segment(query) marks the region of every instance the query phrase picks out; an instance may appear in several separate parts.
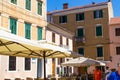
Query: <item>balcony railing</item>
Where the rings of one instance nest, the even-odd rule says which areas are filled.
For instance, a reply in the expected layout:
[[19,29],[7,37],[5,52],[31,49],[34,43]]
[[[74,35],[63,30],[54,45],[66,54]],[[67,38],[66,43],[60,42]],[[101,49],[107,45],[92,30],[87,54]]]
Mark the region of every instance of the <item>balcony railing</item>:
[[84,44],[85,40],[85,37],[84,36],[82,37],[75,36],[74,39],[75,42],[83,42]]

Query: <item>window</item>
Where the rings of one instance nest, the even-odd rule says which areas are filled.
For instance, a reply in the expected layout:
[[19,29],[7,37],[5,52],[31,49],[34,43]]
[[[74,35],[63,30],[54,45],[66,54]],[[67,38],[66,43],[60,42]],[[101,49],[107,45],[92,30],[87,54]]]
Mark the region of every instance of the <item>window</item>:
[[103,10],[95,10],[94,12],[94,16],[95,20],[97,18],[103,18]]
[[42,3],[43,2],[39,1],[37,3],[37,13],[40,15],[42,15]]
[[59,23],[67,23],[67,16],[65,14],[64,16],[60,16],[59,19]]
[[120,55],[120,47],[116,47],[116,54],[119,55]]
[[67,47],[69,44],[69,40],[70,39],[66,38],[66,43]]
[[78,52],[80,55],[84,55],[84,48],[80,48],[79,47]]
[[25,6],[27,10],[31,10],[31,0],[26,0],[26,6]]
[[84,29],[82,28],[78,28],[77,31],[77,37],[83,37],[84,35]]
[[25,58],[25,70],[31,70],[31,58]]
[[64,44],[63,43],[62,36],[60,36],[60,45]]
[[30,39],[31,37],[31,24],[27,23],[25,23],[25,37],[26,39]]
[[76,16],[76,21],[79,21],[84,20],[84,13],[77,13]]
[[13,18],[10,18],[10,27],[11,33],[16,34],[17,30],[17,20]]
[[37,30],[38,28],[38,40],[42,40],[42,27],[38,27]]
[[55,33],[52,33],[52,42],[55,42]]
[[116,28],[115,30],[115,34],[116,36],[120,36],[120,28]]
[[17,0],[11,0],[11,3],[16,4],[17,4]]
[[16,69],[16,57],[14,56],[9,56],[9,71],[17,70]]
[[102,26],[96,26],[96,36],[102,36]]
[[57,68],[57,74],[61,73],[60,72],[60,68],[58,66]]
[[97,47],[97,57],[103,57],[103,47]]

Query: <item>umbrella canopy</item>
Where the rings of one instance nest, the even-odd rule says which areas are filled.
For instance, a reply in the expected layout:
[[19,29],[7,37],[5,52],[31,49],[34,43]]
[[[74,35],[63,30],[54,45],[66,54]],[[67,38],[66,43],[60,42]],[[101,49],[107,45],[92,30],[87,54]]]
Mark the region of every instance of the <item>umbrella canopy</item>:
[[68,61],[64,63],[62,63],[62,66],[85,66],[98,65],[105,66],[105,63],[104,63],[100,61],[89,58],[81,57],[77,58],[76,58]]
[[38,58],[43,58],[43,52],[44,50],[47,55],[44,55],[48,58],[52,58],[50,57],[54,58],[59,57],[69,57],[71,56],[71,52],[70,52],[66,49],[50,44],[44,43],[45,44],[39,43],[36,41],[32,41],[19,36],[17,36],[13,34],[6,32],[2,30],[0,30],[0,54],[3,55],[18,56],[23,57]]
[[70,54],[72,53],[66,49],[63,48],[56,45],[49,44],[45,42],[44,43],[42,42],[32,41],[19,36],[17,36],[8,32],[6,32],[0,29],[0,55],[4,55],[15,56],[23,57],[34,58],[43,58],[44,60],[44,80],[46,80],[46,74],[45,59],[48,58],[54,58],[67,57],[71,57],[74,56]]

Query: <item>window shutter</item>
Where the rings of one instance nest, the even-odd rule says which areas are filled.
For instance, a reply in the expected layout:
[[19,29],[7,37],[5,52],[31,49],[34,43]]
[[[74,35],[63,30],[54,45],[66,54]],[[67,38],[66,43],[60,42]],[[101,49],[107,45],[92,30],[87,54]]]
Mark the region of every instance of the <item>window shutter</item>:
[[31,25],[27,23],[25,23],[25,38],[30,39],[31,37],[31,28],[30,27]]
[[84,13],[82,13],[82,20],[84,20]]
[[62,16],[59,16],[59,23],[62,23]]
[[31,0],[26,0],[26,9],[31,10]]
[[10,18],[10,27],[11,33],[16,34],[17,28],[17,20],[16,19]]
[[101,19],[103,16],[103,10],[100,10],[100,14],[99,15]]
[[79,48],[78,51],[79,54],[84,55],[84,48]]
[[83,32],[84,34],[83,29],[84,28],[79,28],[77,32],[77,36],[79,37],[83,37],[84,36]]
[[79,14],[76,14],[76,21],[79,21]]
[[97,57],[103,57],[103,48],[101,47],[97,47]]
[[97,26],[96,29],[96,36],[102,36],[102,27],[101,26]]
[[42,40],[42,28],[40,27],[38,27],[38,40]]
[[95,10],[94,12],[94,18],[97,18],[96,14],[97,15]]
[[38,14],[41,15],[42,15],[42,2],[38,1]]

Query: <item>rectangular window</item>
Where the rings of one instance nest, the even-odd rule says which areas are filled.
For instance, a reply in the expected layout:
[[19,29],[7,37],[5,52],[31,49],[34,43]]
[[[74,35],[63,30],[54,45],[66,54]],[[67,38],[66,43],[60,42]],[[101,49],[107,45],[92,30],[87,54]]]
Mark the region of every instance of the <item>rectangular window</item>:
[[59,16],[59,23],[67,23],[67,16],[65,15],[63,16]]
[[96,26],[96,36],[102,36],[102,26]]
[[17,20],[13,18],[10,18],[10,27],[11,33],[16,34],[17,30]]
[[57,68],[57,74],[61,73],[60,72],[60,68],[58,66]]
[[25,6],[27,10],[31,10],[31,0],[26,0],[26,6]]
[[42,40],[42,27],[38,27],[37,30],[38,28],[38,35],[37,33],[38,36],[38,40]]
[[25,38],[27,39],[31,39],[31,24],[27,23],[25,23]]
[[67,47],[69,44],[69,40],[70,39],[66,38],[66,43]]
[[9,71],[17,70],[16,69],[16,57],[14,56],[9,56]]
[[115,34],[116,36],[120,36],[120,28],[116,28],[115,30]]
[[60,36],[60,45],[64,44],[63,43],[62,36]]
[[103,47],[97,47],[97,57],[103,57]]
[[25,70],[31,70],[31,58],[25,58]]
[[11,0],[11,3],[16,4],[17,4],[17,0]]
[[84,13],[77,13],[76,16],[76,21],[79,21],[84,20]]
[[52,33],[52,42],[56,43],[55,42],[55,33]]
[[95,10],[94,12],[94,16],[95,20],[97,18],[103,18],[103,10]]
[[37,3],[37,13],[40,15],[42,15],[42,3],[43,2],[39,1]]
[[78,52],[80,55],[84,55],[84,48],[80,48],[79,47]]
[[119,55],[120,55],[120,47],[116,47],[116,54]]
[[82,28],[78,28],[77,31],[77,37],[83,37],[84,35],[84,29]]

